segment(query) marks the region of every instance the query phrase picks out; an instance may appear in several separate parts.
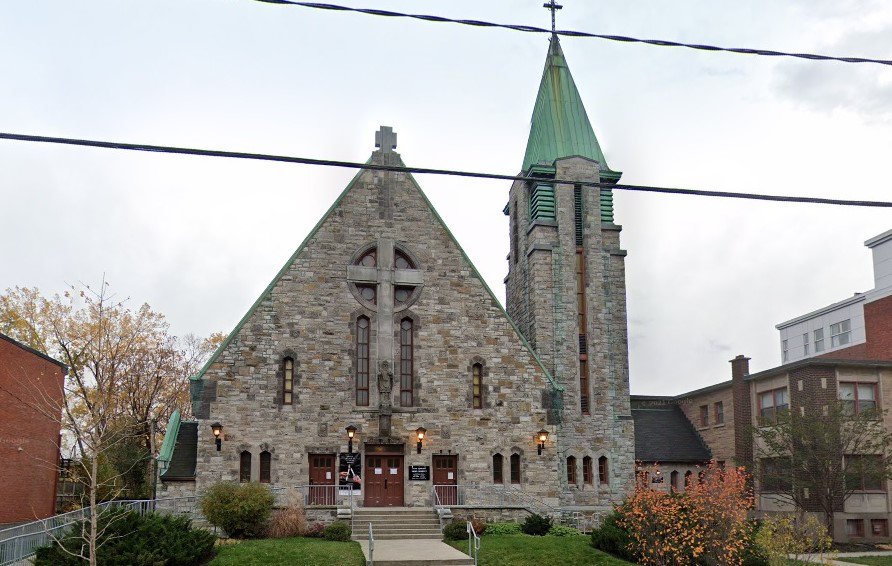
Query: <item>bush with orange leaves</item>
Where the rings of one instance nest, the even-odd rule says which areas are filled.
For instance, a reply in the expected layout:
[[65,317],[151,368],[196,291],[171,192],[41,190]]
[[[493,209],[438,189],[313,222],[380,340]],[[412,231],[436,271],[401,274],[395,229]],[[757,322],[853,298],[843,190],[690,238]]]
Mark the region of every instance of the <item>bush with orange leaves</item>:
[[634,493],[618,510],[620,514],[620,525],[628,532],[633,552],[641,564],[654,566],[707,565],[738,566],[742,564],[744,551],[749,542],[750,527],[747,519],[752,503],[752,496],[742,469],[722,469],[713,461],[699,471],[699,479],[690,482],[683,493],[673,493],[651,488],[646,471],[639,474]]

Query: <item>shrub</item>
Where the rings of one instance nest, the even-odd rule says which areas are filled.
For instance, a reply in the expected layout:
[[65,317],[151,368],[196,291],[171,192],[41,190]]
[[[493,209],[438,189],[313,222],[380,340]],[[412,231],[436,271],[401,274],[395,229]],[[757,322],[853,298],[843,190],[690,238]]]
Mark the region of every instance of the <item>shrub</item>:
[[619,512],[615,511],[605,517],[598,528],[593,530],[591,534],[591,545],[597,549],[631,562],[634,558],[630,549],[630,545],[631,541],[628,532],[619,524],[620,516]]
[[325,524],[320,522],[316,522],[308,527],[306,531],[305,536],[311,538],[322,538],[324,534],[325,528]]
[[521,534],[521,524],[514,522],[506,522],[500,523],[489,523],[486,527],[486,534],[491,535],[506,535]]
[[812,515],[806,515],[803,520],[796,520],[791,517],[770,517],[763,520],[759,529],[754,538],[756,544],[770,566],[787,564],[788,555],[799,559],[802,554],[813,553],[823,555],[831,551],[832,540],[825,526]]
[[[192,528],[190,520],[183,516],[151,513],[141,516],[138,512],[121,509],[115,509],[101,513],[98,525],[100,534],[96,557],[98,563],[104,566],[152,566],[159,564],[174,566],[192,566],[204,563],[213,550],[216,537],[207,531]],[[35,566],[80,566],[84,562],[68,553],[81,553],[85,542],[81,535],[82,529],[89,529],[89,524],[85,522],[74,523],[68,535],[47,547],[36,549]]]
[[266,523],[272,510],[274,499],[267,485],[254,482],[241,484],[221,482],[211,486],[201,499],[201,509],[204,515],[211,524],[222,529],[229,536],[235,538],[254,538],[262,535]]
[[487,528],[487,524],[483,519],[472,518],[471,520],[472,526],[477,536],[482,536],[486,532]]
[[454,521],[446,526],[443,530],[444,539],[453,541],[460,540],[467,540],[469,536],[465,522]]
[[274,511],[271,515],[267,529],[267,535],[271,538],[285,538],[305,535],[307,531],[307,522],[303,508],[298,506],[291,506]]
[[578,529],[572,527],[555,524],[550,529],[547,534],[551,536],[563,537],[572,536],[576,536],[582,534]]
[[324,528],[323,536],[327,540],[345,542],[350,541],[351,537],[351,528],[346,522],[340,521],[336,521]]
[[546,535],[552,527],[552,520],[553,519],[536,514],[528,516],[521,526],[521,531],[524,533],[529,535],[542,536]]

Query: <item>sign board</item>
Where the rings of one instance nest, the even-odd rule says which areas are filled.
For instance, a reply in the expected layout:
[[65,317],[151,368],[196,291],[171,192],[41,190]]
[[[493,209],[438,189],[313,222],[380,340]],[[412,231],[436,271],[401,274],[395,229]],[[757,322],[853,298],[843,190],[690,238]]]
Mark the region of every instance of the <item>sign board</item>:
[[409,481],[430,481],[430,466],[416,466],[412,465],[414,466],[410,466],[409,475]]
[[361,490],[362,461],[360,453],[356,452],[351,454],[345,453],[339,453],[339,477],[338,479],[339,491],[348,493],[351,489],[355,494],[359,494]]

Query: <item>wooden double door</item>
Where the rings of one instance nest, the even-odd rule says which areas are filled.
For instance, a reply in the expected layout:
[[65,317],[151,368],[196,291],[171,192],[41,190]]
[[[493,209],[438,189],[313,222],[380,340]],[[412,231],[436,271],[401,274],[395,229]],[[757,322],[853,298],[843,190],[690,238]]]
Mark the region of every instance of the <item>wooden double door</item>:
[[335,465],[336,461],[335,455],[331,454],[309,454],[310,473],[307,505],[335,505],[337,498],[337,490],[338,488],[336,480],[337,476]]
[[432,455],[433,478],[432,479],[441,505],[460,505],[457,481],[458,471],[457,473],[458,455]]
[[405,479],[404,464],[404,456],[393,454],[368,454],[366,458],[364,485],[364,506],[369,507],[375,507],[404,506],[404,483]]

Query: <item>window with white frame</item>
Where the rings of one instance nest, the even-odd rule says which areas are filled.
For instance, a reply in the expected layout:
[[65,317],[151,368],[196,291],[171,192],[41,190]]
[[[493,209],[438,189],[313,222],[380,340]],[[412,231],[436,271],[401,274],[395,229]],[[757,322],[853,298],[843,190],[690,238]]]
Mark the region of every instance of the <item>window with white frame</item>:
[[803,346],[803,355],[808,357],[809,353],[809,338],[808,333],[804,333],[802,336]]
[[851,323],[850,319],[847,319],[838,323],[830,325],[831,343],[831,347],[838,347],[849,343],[851,335]]
[[814,330],[814,337],[815,353],[820,352],[825,349],[824,344],[824,333],[823,328]]

